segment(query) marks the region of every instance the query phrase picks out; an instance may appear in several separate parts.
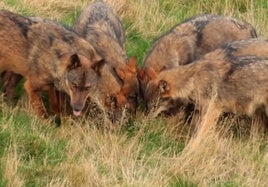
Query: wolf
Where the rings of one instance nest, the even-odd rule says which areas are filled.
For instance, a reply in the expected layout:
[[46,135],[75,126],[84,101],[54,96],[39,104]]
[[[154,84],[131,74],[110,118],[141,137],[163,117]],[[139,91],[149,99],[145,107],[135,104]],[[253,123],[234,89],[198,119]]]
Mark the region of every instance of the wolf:
[[137,77],[137,59],[134,57],[127,59],[125,47],[125,32],[120,20],[112,8],[102,2],[95,2],[87,5],[76,21],[73,27],[74,31],[91,43],[99,54],[103,56],[105,64],[99,68],[100,76],[97,86],[97,92],[94,99],[99,100],[101,105],[109,112],[121,113],[124,108],[127,108],[131,111],[135,111],[138,104],[137,99],[139,92],[139,83]]
[[150,74],[151,79],[146,88],[145,97],[149,103],[150,109],[154,111],[156,115],[161,112],[167,110],[178,102],[186,104],[193,103],[200,112],[201,116],[201,123],[197,132],[198,133],[204,132],[211,128],[211,125],[218,120],[219,116],[223,113],[232,113],[240,115],[247,115],[254,118],[262,118],[264,124],[268,125],[268,79],[267,75],[268,71],[268,40],[264,39],[250,39],[248,40],[238,41],[224,45],[220,48],[208,53],[201,58],[189,64],[165,70],[158,73],[151,71]]
[[[1,73],[1,88],[4,95],[4,97],[9,103],[14,105],[16,103],[15,96],[15,90],[16,86],[20,80],[21,81],[24,78],[20,75],[10,71],[5,71]],[[41,17],[29,17],[32,21],[40,22],[47,21]]]
[[93,3],[89,3],[83,10],[75,22],[76,23],[72,26],[74,30],[81,35],[86,38],[89,37],[89,33],[88,33],[92,26],[98,27],[99,29],[110,37],[117,41],[121,48],[125,48],[125,32],[122,24],[119,18],[114,10],[109,6],[105,3],[101,1],[97,1]]
[[[93,46],[87,41],[72,31],[61,25],[52,21],[39,22],[6,10],[0,10],[0,43],[2,47],[0,49],[0,70],[5,71],[11,71],[24,77],[25,79],[24,87],[29,99],[30,103],[37,115],[46,117],[47,115],[42,103],[41,94],[42,91],[48,91],[51,95],[56,94],[55,90],[63,91],[70,96],[70,100],[74,115],[80,115],[89,93],[89,89],[94,86],[97,76],[96,68],[103,63],[103,59],[101,55],[97,53]],[[57,107],[56,99],[51,105]]]
[[158,38],[154,43],[144,59],[142,68],[138,72],[142,93],[144,92],[145,87],[149,80],[148,76],[148,69],[153,68],[158,73],[162,70],[188,64],[201,57],[205,54],[219,47],[224,44],[234,41],[257,37],[256,32],[252,25],[246,22],[239,21],[235,19],[225,16],[205,14],[206,15],[198,15],[190,18],[175,26]]

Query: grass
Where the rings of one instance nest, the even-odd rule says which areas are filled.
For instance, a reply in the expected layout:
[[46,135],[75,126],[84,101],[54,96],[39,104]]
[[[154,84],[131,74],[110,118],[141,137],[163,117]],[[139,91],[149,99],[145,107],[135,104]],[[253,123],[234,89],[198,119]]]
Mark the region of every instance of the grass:
[[[145,118],[142,114],[135,119],[125,123],[113,131],[109,131],[96,125],[92,121],[66,118],[61,127],[55,127],[51,120],[45,121],[36,118],[30,111],[26,100],[23,96],[15,108],[11,108],[1,101],[0,119],[0,187],[6,186],[149,186],[194,187],[195,186],[235,187],[242,186],[268,186],[268,153],[267,136],[255,131],[253,127],[246,127],[241,123],[221,123],[216,132],[209,134],[199,147],[193,150],[184,150],[192,132],[192,127],[180,123],[175,117],[167,118],[160,117],[156,119]],[[187,18],[196,14],[207,13],[222,14],[250,22],[256,29],[260,36],[268,37],[268,4],[266,0],[217,0],[150,0],[107,0],[116,10],[121,19],[126,30],[126,45],[128,56],[136,55],[141,66],[143,59],[155,39],[174,25]],[[0,7],[28,16],[41,16],[56,20],[67,25],[72,25],[87,0],[1,0]]]

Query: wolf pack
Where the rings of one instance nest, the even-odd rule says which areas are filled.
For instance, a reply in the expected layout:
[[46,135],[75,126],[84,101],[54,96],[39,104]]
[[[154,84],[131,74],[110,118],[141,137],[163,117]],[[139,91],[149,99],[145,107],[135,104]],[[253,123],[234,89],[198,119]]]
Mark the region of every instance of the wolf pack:
[[[13,104],[17,84],[23,79],[24,88],[31,107],[36,114],[42,118],[64,114],[78,116],[87,115],[83,113],[89,100],[96,103],[110,116],[112,123],[116,123],[123,115],[134,116],[141,103],[145,104],[144,114],[155,118],[159,114],[168,115],[171,110],[173,113],[184,112],[189,116],[189,109],[198,113],[200,118],[196,128],[196,134],[205,133],[215,125],[222,114],[229,113],[249,116],[252,120],[259,119],[261,125],[268,127],[268,40],[257,36],[256,31],[251,24],[226,16],[205,14],[192,17],[178,24],[156,39],[151,48],[146,55],[141,66],[138,66],[137,57],[128,57],[125,45],[125,32],[122,22],[112,7],[101,1],[90,3],[84,8],[71,28],[54,21],[40,17],[27,17],[5,10],[0,10],[0,55],[1,87],[6,101]],[[42,95],[47,94],[48,108],[44,103]],[[67,104],[71,112],[69,113],[62,109]]]

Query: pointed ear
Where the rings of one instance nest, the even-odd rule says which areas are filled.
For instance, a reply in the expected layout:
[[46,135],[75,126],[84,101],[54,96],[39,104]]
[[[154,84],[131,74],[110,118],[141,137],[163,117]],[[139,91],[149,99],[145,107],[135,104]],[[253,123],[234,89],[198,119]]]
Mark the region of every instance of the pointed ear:
[[160,80],[158,86],[158,88],[161,94],[163,94],[169,92],[170,88],[169,84],[164,80]]
[[103,67],[105,64],[106,63],[104,59],[100,59],[102,60],[96,62],[91,65],[91,68],[94,69],[95,72],[100,75],[100,72]]
[[80,60],[78,55],[76,54],[72,54],[74,55],[71,55],[68,61],[67,68],[67,69],[72,70],[70,69],[74,69],[80,66],[81,66]]
[[128,61],[127,65],[130,71],[134,73],[137,71],[137,58],[138,57],[134,56],[132,57],[128,60]]
[[150,80],[152,80],[156,79],[158,75],[157,74],[155,70],[152,68],[150,67],[145,70],[145,71],[148,76]]
[[126,75],[125,71],[121,68],[114,68],[115,71],[119,78],[124,81],[126,79]]

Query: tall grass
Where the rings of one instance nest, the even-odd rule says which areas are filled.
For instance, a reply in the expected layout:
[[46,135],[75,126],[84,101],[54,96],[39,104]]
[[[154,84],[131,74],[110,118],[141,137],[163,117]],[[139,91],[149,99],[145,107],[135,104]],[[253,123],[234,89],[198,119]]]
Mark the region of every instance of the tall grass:
[[[234,119],[223,120],[218,125],[216,131],[209,134],[199,147],[192,149],[184,149],[193,131],[193,127],[182,123],[177,117],[150,119],[141,114],[135,119],[123,124],[112,131],[107,130],[96,125],[91,120],[66,118],[60,127],[55,127],[50,119],[46,121],[36,118],[31,112],[26,100],[23,96],[15,108],[11,108],[1,101],[0,119],[0,186],[119,186],[224,186],[228,187],[245,186],[268,186],[268,156],[267,135],[263,134],[241,121]],[[128,56],[137,55],[140,63],[154,40],[160,35],[176,24],[188,17],[198,14],[207,13],[221,14],[248,21],[256,27],[258,34],[264,37],[268,37],[268,4],[266,0],[255,1],[251,0],[198,0],[106,0],[115,8],[123,22],[126,31]],[[84,0],[1,0],[0,7],[25,15],[34,16],[41,16],[56,20],[67,25],[71,25],[83,7],[88,3]]]

